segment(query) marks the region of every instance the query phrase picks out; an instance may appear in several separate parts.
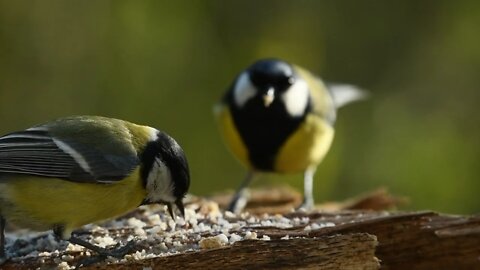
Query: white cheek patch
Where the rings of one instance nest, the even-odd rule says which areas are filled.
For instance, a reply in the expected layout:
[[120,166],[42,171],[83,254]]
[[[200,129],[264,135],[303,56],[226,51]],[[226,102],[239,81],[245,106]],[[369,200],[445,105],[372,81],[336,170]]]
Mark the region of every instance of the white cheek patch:
[[147,130],[150,136],[149,139],[149,141],[156,141],[158,137],[158,132],[160,132],[156,129],[151,127],[145,126],[145,127]]
[[156,158],[154,162],[151,170],[147,179],[147,187],[146,185],[147,193],[147,197],[149,201],[153,202],[162,201],[171,202],[175,201],[173,193],[173,188],[170,170],[168,168],[159,158]]
[[287,111],[290,116],[298,117],[303,115],[307,107],[309,99],[309,91],[308,86],[306,82],[302,80],[297,80],[291,87],[285,91],[281,97],[283,102],[285,105]]
[[[148,140],[149,142],[156,141],[158,137],[158,132],[160,132],[156,129],[148,126],[134,125],[139,129],[144,129],[148,135]],[[133,141],[134,137],[130,130],[127,128],[125,128],[125,133],[129,135],[129,139],[132,144],[132,150],[135,151],[136,151],[133,146]]]
[[233,91],[233,96],[234,102],[237,107],[243,107],[248,100],[252,98],[257,94],[257,90],[250,80],[248,74],[244,72],[240,75],[235,84]]

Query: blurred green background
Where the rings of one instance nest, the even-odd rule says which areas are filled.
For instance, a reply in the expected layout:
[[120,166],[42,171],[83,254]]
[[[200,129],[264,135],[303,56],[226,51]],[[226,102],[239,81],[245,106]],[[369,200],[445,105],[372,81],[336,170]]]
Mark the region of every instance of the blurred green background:
[[[128,1],[20,1],[0,0],[0,133],[6,133],[59,117],[80,114],[95,114],[120,118],[157,127],[168,132],[177,139],[187,152],[192,172],[192,193],[205,195],[237,187],[245,172],[223,146],[212,116],[212,107],[237,73],[258,58],[275,56],[302,65],[330,81],[356,84],[372,92],[372,100],[345,107],[339,114],[336,137],[330,153],[318,169],[315,185],[316,201],[339,200],[383,186],[388,187],[393,193],[411,197],[410,209],[428,209],[458,213],[474,213],[480,211],[480,120],[478,106],[480,98],[480,1],[415,0],[389,1],[374,0],[356,1]],[[268,176],[261,183],[287,183],[301,189],[303,185],[300,175],[286,177]]]

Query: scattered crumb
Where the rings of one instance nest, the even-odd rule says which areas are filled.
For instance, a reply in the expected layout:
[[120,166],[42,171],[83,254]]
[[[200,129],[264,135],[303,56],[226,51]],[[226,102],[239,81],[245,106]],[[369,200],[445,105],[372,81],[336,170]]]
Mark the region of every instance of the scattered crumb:
[[236,215],[230,211],[225,211],[224,215],[226,219],[227,218],[236,218]]
[[255,232],[247,231],[245,234],[245,239],[254,240],[258,239],[257,238],[257,233]]
[[240,235],[233,233],[230,236],[229,243],[232,244],[238,241],[241,241],[243,239]]
[[216,217],[220,215],[221,213],[218,204],[212,201],[209,201],[209,202],[202,204],[199,210],[199,213],[205,215],[207,215],[211,217]]
[[106,235],[106,236],[97,237],[93,238],[94,243],[99,246],[103,248],[107,247],[108,246],[116,245],[118,243],[110,236]]
[[313,223],[304,227],[304,230],[307,231],[316,230],[327,227],[331,227],[335,226],[335,224],[331,222],[326,222],[324,223]]
[[138,228],[142,228],[146,226],[147,224],[144,222],[136,218],[132,217],[127,220],[127,225],[131,227]]
[[199,241],[199,244],[200,248],[205,249],[209,249],[218,248],[224,246],[228,243],[228,237],[223,234],[219,234],[219,235],[212,237],[205,238]]
[[57,269],[60,270],[68,270],[72,268],[68,265],[68,263],[67,262],[62,262],[58,264]]
[[64,262],[69,262],[73,260],[75,258],[71,255],[62,255],[61,258]]
[[[185,210],[185,220],[181,218],[171,219],[164,206],[142,206],[136,211],[123,218],[109,221],[99,225],[87,225],[80,229],[77,236],[93,244],[107,248],[122,247],[130,241],[134,242],[134,250],[122,259],[110,257],[102,263],[111,263],[126,262],[130,260],[140,260],[162,256],[168,256],[185,252],[190,252],[227,246],[243,240],[254,240],[267,241],[271,240],[269,236],[264,234],[259,238],[254,228],[267,227],[274,227],[284,229],[299,227],[308,230],[315,230],[335,225],[330,222],[321,223],[312,221],[307,217],[290,217],[278,214],[264,214],[260,217],[245,212],[238,215],[228,211],[221,211],[217,203],[210,201],[199,201],[201,202],[188,204]],[[52,232],[40,233],[28,233],[24,231],[7,234],[6,247],[8,255],[16,262],[36,258],[38,262],[55,263],[59,269],[71,269],[68,263],[73,263],[80,255],[84,257],[97,255],[95,253],[81,246],[71,244],[66,241],[57,241]],[[284,240],[291,239],[288,235],[280,238]],[[145,270],[152,269],[146,266]]]

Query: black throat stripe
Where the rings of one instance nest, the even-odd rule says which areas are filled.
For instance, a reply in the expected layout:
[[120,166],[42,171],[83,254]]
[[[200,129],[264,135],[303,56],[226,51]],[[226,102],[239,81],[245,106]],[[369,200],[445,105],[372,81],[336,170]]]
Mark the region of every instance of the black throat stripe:
[[289,137],[300,125],[304,121],[306,114],[310,109],[310,101],[305,113],[298,117],[293,117],[287,113],[285,106],[279,99],[275,99],[269,107],[264,107],[263,100],[259,97],[255,97],[249,101],[241,108],[237,108],[234,104],[233,95],[230,95],[229,102],[234,123],[240,136],[247,147],[249,159],[255,169],[268,172],[274,170],[275,158],[281,147]]
[[159,154],[159,149],[158,149],[156,141],[150,141],[146,145],[144,150],[140,152],[141,154],[139,157],[141,161],[140,163],[141,165],[140,172],[141,180],[142,178],[143,187],[147,187],[147,179],[155,161],[155,159]]

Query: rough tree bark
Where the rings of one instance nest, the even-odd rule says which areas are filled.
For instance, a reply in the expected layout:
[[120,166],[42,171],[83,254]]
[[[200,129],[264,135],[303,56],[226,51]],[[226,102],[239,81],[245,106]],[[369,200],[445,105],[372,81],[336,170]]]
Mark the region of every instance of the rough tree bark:
[[[427,211],[421,212],[389,212],[381,210],[346,210],[369,204],[369,208],[378,209],[398,201],[384,192],[376,192],[371,195],[329,208],[329,212],[322,210],[308,213],[298,212],[283,215],[288,218],[308,217],[310,221],[329,222],[336,225],[315,229],[306,229],[304,225],[285,229],[265,226],[244,228],[240,229],[256,232],[260,238],[266,234],[271,240],[246,240],[218,248],[136,261],[113,265],[99,264],[86,267],[84,269],[293,269],[480,269],[480,216],[463,216],[445,215]],[[25,264],[11,263],[4,265],[2,269],[12,270],[31,269],[40,266],[33,261]]]

